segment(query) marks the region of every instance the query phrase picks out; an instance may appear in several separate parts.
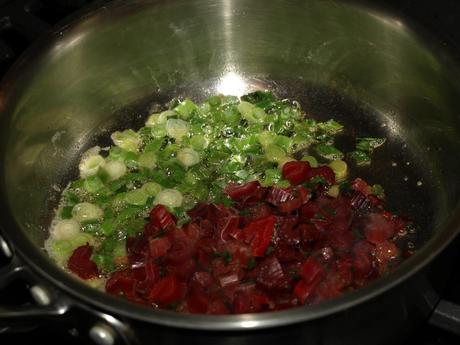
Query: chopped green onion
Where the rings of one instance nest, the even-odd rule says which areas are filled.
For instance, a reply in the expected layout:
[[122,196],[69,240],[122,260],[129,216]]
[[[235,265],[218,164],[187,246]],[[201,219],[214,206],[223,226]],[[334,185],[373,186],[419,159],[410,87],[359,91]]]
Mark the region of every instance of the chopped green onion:
[[314,168],[318,167],[318,162],[316,158],[312,156],[305,156],[300,160],[305,161],[307,161],[309,163],[310,167]]
[[334,198],[337,198],[340,192],[340,188],[339,185],[334,185],[330,187],[327,192],[328,195]]
[[371,160],[371,158],[367,152],[357,150],[350,153],[349,154],[350,158],[354,160],[358,166],[362,166],[370,164]]
[[266,187],[272,186],[278,183],[281,179],[281,171],[278,169],[266,169],[264,173],[264,178],[261,182],[262,185]]
[[205,136],[201,135],[194,135],[194,136],[190,138],[190,146],[195,150],[200,151],[207,148],[208,146],[208,141]]
[[251,270],[255,268],[256,264],[256,261],[254,257],[252,257],[248,260],[247,265],[247,270]]
[[161,185],[157,184],[159,183],[151,182],[146,182],[142,187],[142,188],[148,196],[156,196],[162,189]]
[[264,131],[261,133],[257,134],[257,138],[263,148],[267,147],[273,143],[276,137],[276,134],[270,131]]
[[277,163],[281,166],[286,162],[290,160],[286,153],[283,149],[276,145],[271,144],[267,147],[265,151],[265,155],[268,161]]
[[145,205],[149,196],[144,189],[140,188],[141,189],[136,189],[128,192],[126,193],[124,198],[125,202],[131,205],[135,205],[140,206]]
[[69,240],[76,236],[76,235],[80,233],[80,224],[76,220],[72,219],[65,219],[59,221],[53,225],[50,231],[51,238],[55,240]]
[[182,206],[183,198],[182,194],[178,191],[173,189],[164,189],[156,195],[154,203],[156,204],[160,204],[168,207],[175,208]]
[[220,96],[211,96],[207,101],[211,106],[215,107],[220,106],[222,101]]
[[108,221],[104,221],[100,226],[100,227],[102,231],[105,236],[109,236],[115,231],[115,227],[113,223],[114,222]]
[[232,260],[232,254],[228,251],[224,251],[221,255],[224,261],[225,265],[228,265]]
[[282,148],[287,152],[290,152],[293,145],[293,139],[286,136],[281,135],[277,135],[274,139],[273,144],[274,144]]
[[142,143],[142,141],[139,134],[132,130],[133,129],[129,129],[122,132],[118,131],[112,133],[111,138],[115,145],[127,151],[134,152],[138,151],[139,148]]
[[72,211],[73,219],[81,223],[81,222],[94,220],[98,220],[103,218],[104,213],[102,209],[96,205],[91,203],[85,202],[75,205]]
[[126,249],[126,245],[123,242],[119,241],[121,242],[117,242],[113,250],[113,255],[115,258],[118,257],[123,257],[127,255]]
[[139,166],[148,169],[153,169],[156,167],[157,157],[155,153],[153,152],[144,152],[139,156],[138,160]]
[[155,138],[164,138],[167,134],[167,132],[165,124],[158,124],[152,127],[151,128],[151,135]]
[[168,117],[176,116],[177,115],[175,111],[171,110],[166,110],[168,111],[163,111],[163,112],[159,114],[158,123],[161,124],[165,124],[167,121]]
[[145,121],[145,126],[148,127],[152,127],[158,124],[159,116],[161,114],[155,113],[153,114],[152,114],[148,117],[146,123]]
[[63,219],[68,219],[72,218],[72,210],[73,206],[66,206],[62,208],[60,212],[60,217]]
[[185,120],[189,118],[193,113],[193,112],[197,110],[197,105],[189,99],[186,99],[182,102],[176,107],[174,109],[180,116],[181,118]]
[[347,193],[351,191],[352,190],[351,183],[348,181],[344,181],[339,184],[339,189],[341,193]]
[[348,171],[348,167],[346,163],[342,160],[335,160],[330,163],[329,162],[329,167],[334,171],[336,180],[339,182],[343,180],[347,177]]
[[97,154],[98,155],[83,156],[81,161],[79,165],[80,177],[84,178],[95,175],[97,174],[101,166],[105,165],[105,159],[101,156]]
[[328,135],[335,135],[343,130],[343,125],[342,125],[334,120],[332,119],[325,122],[322,122],[318,123],[318,129],[319,129]]
[[187,168],[194,165],[198,164],[200,161],[200,155],[194,150],[190,148],[185,148],[178,151],[177,156],[178,160]]
[[385,197],[385,193],[383,187],[379,184],[374,184],[371,189],[372,194],[376,196],[381,199],[384,199]]
[[267,256],[271,254],[274,250],[274,247],[271,245],[269,245],[266,250],[264,254],[266,255],[264,256]]
[[241,101],[239,105],[237,106],[238,110],[244,119],[245,119],[250,123],[263,123],[265,119],[266,115],[263,109],[255,107],[254,105],[250,103],[245,101]]
[[332,146],[319,144],[321,145],[316,145],[316,151],[319,156],[328,160],[339,160],[343,158],[344,154],[336,148]]
[[[67,189],[64,193],[63,195],[65,200],[66,200],[67,205],[72,207],[76,204],[80,202],[80,199],[78,195],[77,195],[69,189]],[[76,180],[78,181],[74,181],[74,183],[81,183],[82,185],[81,187],[83,187],[83,182],[84,184],[83,180]],[[81,188],[74,185],[76,184],[74,184],[69,187],[70,188]]]
[[365,138],[357,138],[356,148],[357,150],[371,153],[374,149],[379,147],[383,145],[386,141],[386,139],[384,138],[374,138],[369,137]]
[[287,180],[281,180],[275,185],[279,188],[289,188],[290,186],[290,182]]
[[186,121],[179,119],[168,119],[166,123],[166,131],[169,136],[179,141],[186,135],[189,133],[189,125]]
[[158,125],[165,124],[168,117],[173,116],[177,115],[176,114],[175,112],[171,110],[166,110],[168,111],[164,111],[161,113],[156,113],[149,116],[145,124],[147,128],[148,127],[152,128]]
[[83,185],[86,191],[92,194],[96,193],[102,190],[105,186],[100,177],[98,176],[90,176],[84,180],[84,185]]
[[107,176],[107,181],[111,181],[116,180],[125,175],[127,171],[127,167],[126,166],[123,162],[114,160],[116,161],[108,161],[102,168],[103,173]]
[[47,249],[49,254],[58,264],[62,265],[66,265],[68,259],[76,248],[86,244],[94,245],[95,241],[93,236],[89,234],[85,233],[79,233],[70,239],[55,240],[51,237],[46,244]]
[[269,91],[255,91],[255,92],[245,95],[240,98],[244,101],[249,102],[257,106],[266,110],[267,110],[272,107],[272,106],[278,102],[274,95]]

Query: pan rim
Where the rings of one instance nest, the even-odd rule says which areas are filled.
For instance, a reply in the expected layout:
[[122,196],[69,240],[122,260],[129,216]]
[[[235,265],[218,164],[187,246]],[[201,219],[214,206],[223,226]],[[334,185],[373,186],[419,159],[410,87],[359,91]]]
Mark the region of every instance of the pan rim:
[[[164,326],[198,330],[206,330],[217,331],[222,330],[231,331],[252,330],[284,326],[313,320],[331,315],[359,305],[376,297],[383,294],[422,270],[427,265],[448,246],[460,232],[460,203],[451,216],[450,223],[435,229],[433,237],[412,257],[390,274],[367,286],[333,300],[314,306],[300,307],[283,311],[254,314],[246,314],[227,316],[212,316],[186,315],[160,310],[148,309],[113,297],[83,285],[53,264],[32,244],[22,232],[20,226],[9,216],[1,220],[6,234],[21,258],[39,275],[49,282],[63,290],[67,294],[76,298],[76,303],[82,301],[103,310],[134,319]],[[23,63],[37,48],[46,49],[46,45],[42,45],[44,40],[38,40],[27,51],[7,74],[2,84],[6,85],[12,76],[21,69]],[[0,199],[1,210],[6,210],[5,214],[11,214],[7,208],[5,195],[1,194]],[[49,35],[42,39],[50,39]]]

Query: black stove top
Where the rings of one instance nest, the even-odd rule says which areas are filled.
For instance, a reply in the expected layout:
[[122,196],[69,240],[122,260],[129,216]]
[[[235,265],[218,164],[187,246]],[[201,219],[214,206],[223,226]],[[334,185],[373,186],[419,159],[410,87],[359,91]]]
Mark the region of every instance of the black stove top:
[[[61,20],[81,8],[94,2],[94,0],[0,0],[0,79],[25,49],[41,35]],[[391,6],[403,16],[407,17],[428,29],[432,33],[441,41],[447,43],[454,48],[452,53],[458,57],[460,53],[460,31],[455,29],[456,23],[460,17],[460,0],[445,0],[436,2],[435,6],[433,1],[413,0],[384,0],[385,6]],[[0,329],[0,344],[24,343],[44,343],[49,340],[64,341],[68,344],[77,344],[81,343],[74,332],[51,325],[26,329],[12,333],[5,333]],[[432,326],[427,323],[406,343],[410,344],[431,345],[452,345],[460,343],[460,337],[456,336],[451,333]],[[0,296],[0,304],[11,303],[21,303],[21,299],[27,293],[27,288],[19,283],[12,286]],[[460,275],[453,275],[447,291],[443,297],[460,305]],[[460,238],[454,245],[457,250],[460,261]]]

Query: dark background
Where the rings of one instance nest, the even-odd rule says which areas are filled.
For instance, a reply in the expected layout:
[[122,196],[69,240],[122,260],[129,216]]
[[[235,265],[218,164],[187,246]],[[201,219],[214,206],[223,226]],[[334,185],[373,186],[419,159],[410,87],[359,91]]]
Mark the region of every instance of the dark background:
[[[88,5],[97,3],[93,0],[0,0],[0,79],[25,49],[41,35],[45,33],[54,25],[67,16]],[[460,0],[386,0],[380,1],[374,0],[370,3],[388,10],[421,31],[422,35],[430,40],[441,44],[444,49],[460,63]],[[47,342],[64,342],[69,345],[82,343],[66,329],[55,325],[45,325],[39,327],[24,329],[19,333],[4,333],[0,327],[0,344],[43,344]],[[407,339],[407,344],[434,345],[449,345],[460,344],[460,338],[427,324],[420,329],[411,339]],[[27,285],[19,282],[0,292],[0,305],[23,303],[28,297]],[[455,274],[456,269],[454,267],[450,284],[443,298],[460,304],[460,274]],[[453,244],[460,264],[460,239]]]

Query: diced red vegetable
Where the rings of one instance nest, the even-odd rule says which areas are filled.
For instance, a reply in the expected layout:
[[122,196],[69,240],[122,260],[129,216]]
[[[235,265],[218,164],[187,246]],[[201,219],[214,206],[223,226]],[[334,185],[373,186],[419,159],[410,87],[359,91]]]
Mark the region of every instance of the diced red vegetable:
[[261,186],[259,182],[257,181],[252,181],[242,185],[232,183],[227,186],[224,190],[224,194],[225,192],[231,199],[235,201],[239,201],[250,197],[254,195]]
[[315,256],[321,264],[326,264],[330,262],[334,259],[335,256],[334,255],[335,253],[331,246],[327,246],[325,247],[324,247],[315,252],[316,255]]
[[188,311],[193,314],[203,314],[207,312],[209,303],[209,297],[200,290],[196,289],[193,289],[188,296],[186,300],[187,301]]
[[167,254],[165,258],[168,263],[176,264],[184,262],[192,258],[196,252],[196,242],[188,237],[183,230],[176,229],[168,234],[169,241],[173,244],[172,245]]
[[197,241],[204,235],[201,228],[197,224],[193,223],[189,223],[185,225],[183,229],[184,233],[193,241]]
[[382,204],[382,200],[376,196],[371,194],[367,196],[367,198],[369,201],[371,205],[376,207],[381,205]]
[[242,236],[245,242],[251,245],[252,251],[254,256],[264,256],[265,252],[270,244],[273,238],[275,225],[276,221],[276,217],[272,216],[270,216],[257,220],[249,224],[246,228],[242,229]]
[[335,182],[335,174],[331,168],[327,166],[320,166],[322,167],[313,168],[309,170],[307,175],[307,179],[311,179],[315,177],[321,177],[326,182],[330,185],[333,185]]
[[375,257],[380,269],[382,273],[387,270],[388,263],[397,259],[400,255],[400,251],[397,246],[393,242],[386,241],[376,245],[374,252]]
[[278,259],[274,256],[270,256],[262,260],[257,270],[257,276],[256,280],[258,284],[265,288],[269,290],[276,289],[285,289],[287,286],[287,282],[285,274],[281,265]]
[[148,296],[149,300],[155,303],[161,304],[165,305],[173,302],[179,300],[182,296],[182,289],[178,280],[174,275],[170,275],[163,278],[156,283],[153,287]]
[[69,270],[78,275],[82,279],[86,280],[97,277],[99,273],[97,266],[91,259],[93,248],[88,243],[75,249],[72,254],[68,261],[67,268],[68,266]]
[[304,304],[308,298],[312,295],[315,289],[319,283],[319,279],[314,279],[314,280],[308,283],[303,280],[300,280],[295,286],[294,290],[294,294],[297,298],[300,304]]
[[367,219],[367,223],[364,230],[365,234],[367,240],[372,243],[377,244],[381,243],[392,237],[395,233],[395,229],[394,224],[382,215],[377,213],[373,213],[368,215]]
[[266,201],[271,204],[275,206],[278,206],[284,203],[293,199],[294,199],[294,196],[292,192],[291,188],[286,188],[284,189],[276,187],[271,187],[268,192],[267,195]]
[[161,205],[157,205],[151,210],[150,215],[150,223],[157,228],[161,230],[166,229],[170,226],[175,226],[175,219],[173,215],[167,210],[165,206]]
[[308,162],[304,161],[291,161],[284,164],[282,168],[282,174],[283,178],[289,181],[293,185],[297,185],[302,183],[306,181],[309,176],[309,171],[310,173],[311,168]]
[[368,209],[371,203],[369,199],[363,194],[360,192],[358,191],[354,193],[351,200],[351,205],[357,210],[364,210]]
[[300,211],[300,213],[304,221],[309,221],[316,215],[320,208],[320,207],[317,202],[311,201],[313,202],[309,202],[302,207]]
[[[150,212],[150,220],[140,235],[127,238],[127,264],[110,275],[106,285],[107,292],[137,303],[173,309],[179,312],[205,314],[251,313],[290,308],[298,305],[319,303],[360,287],[383,274],[409,254],[405,250],[402,254],[394,242],[407,234],[407,221],[383,209],[383,202],[372,195],[366,182],[356,178],[352,187],[355,191],[342,193],[334,198],[327,195],[327,185],[335,183],[333,172],[327,167],[312,168],[301,162],[290,162],[284,165],[283,176],[294,185],[287,188],[262,187],[256,180],[243,185],[231,184],[224,190],[235,202],[231,208],[218,204],[199,204],[187,213],[191,220],[181,228],[177,228],[175,219],[164,206],[158,205]],[[82,246],[75,251],[67,265],[83,278],[97,276],[97,266],[90,260],[92,251],[91,246]],[[311,178],[320,177],[326,183],[310,192]]]
[[116,272],[107,280],[106,285],[106,291],[111,294],[116,295],[122,294],[126,296],[134,296],[134,292],[136,281],[131,275],[129,270],[126,269],[121,271]]
[[198,271],[194,273],[194,274],[191,281],[191,284],[193,284],[199,288],[203,289],[207,289],[210,288],[213,283],[213,278],[211,274],[209,272],[205,271]]
[[208,307],[207,313],[209,314],[216,315],[228,314],[230,313],[227,307],[224,302],[220,299],[215,299],[211,301]]
[[302,223],[297,228],[300,234],[302,242],[302,244],[308,248],[310,245],[318,241],[321,237],[321,233],[319,229],[317,228],[312,224],[308,224]]
[[236,287],[239,283],[239,278],[237,274],[235,273],[231,273],[224,276],[220,277],[219,282],[221,287],[225,289],[226,288],[232,287]]
[[355,285],[361,286],[364,282],[372,273],[374,269],[374,264],[371,256],[375,247],[366,241],[360,241],[353,246],[352,252],[354,256],[353,263],[353,269],[354,273]]
[[250,205],[246,208],[245,209],[248,214],[243,218],[246,218],[248,222],[258,220],[258,219],[266,217],[272,214],[272,210],[270,206],[265,203],[260,203],[258,204]]
[[298,209],[302,206],[302,200],[299,198],[295,198],[295,199],[287,201],[283,203],[278,206],[278,210],[283,214],[289,214]]
[[255,293],[255,286],[251,291],[249,290],[237,292],[234,301],[233,305],[234,307],[233,312],[237,314],[244,313],[249,313],[260,312],[269,303],[269,299],[266,295]]
[[296,245],[292,245],[287,242],[284,240],[279,239],[276,245],[274,250],[274,254],[282,264],[285,263],[296,262],[300,262],[304,260],[304,255],[301,254],[298,249]]
[[168,251],[171,247],[171,243],[167,236],[164,237],[149,239],[149,251],[152,258],[155,259],[164,256]]
[[180,264],[168,265],[167,268],[168,272],[173,273],[179,278],[184,281],[188,281],[188,280],[193,274],[196,270],[196,261],[192,258],[184,262],[178,263]]
[[147,251],[146,252],[146,247],[148,242],[147,238],[143,235],[138,235],[140,236],[132,237],[128,237],[127,240],[127,250],[128,254],[137,255],[144,255]]
[[335,250],[344,251],[349,251],[350,249],[353,245],[355,241],[355,238],[352,232],[347,230],[343,231],[337,230],[339,231],[331,231],[330,237],[328,243],[329,241],[330,246]]
[[295,189],[297,196],[301,200],[302,204],[304,204],[309,201],[312,195],[310,191],[310,190],[307,189],[301,186],[297,186]]
[[239,217],[235,216],[228,216],[230,217],[225,217],[220,219],[217,223],[215,234],[215,237],[218,242],[226,242],[234,238],[235,233],[240,229],[238,229],[239,221]]
[[366,197],[370,194],[372,193],[372,189],[365,181],[360,178],[356,178],[352,183],[351,188],[356,191],[361,193],[362,194]]
[[309,283],[313,281],[323,273],[323,268],[319,262],[315,259],[313,257],[309,257],[303,264],[300,271],[300,275],[303,280],[307,283]]

